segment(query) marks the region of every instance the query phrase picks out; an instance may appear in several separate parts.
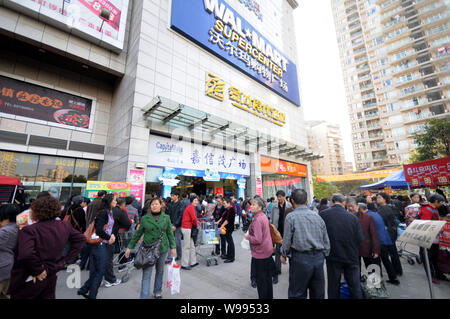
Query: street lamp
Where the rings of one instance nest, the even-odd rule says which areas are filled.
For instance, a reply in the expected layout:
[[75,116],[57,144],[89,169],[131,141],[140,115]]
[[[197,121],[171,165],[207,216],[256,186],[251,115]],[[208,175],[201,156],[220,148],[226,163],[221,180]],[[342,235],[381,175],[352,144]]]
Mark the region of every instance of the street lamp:
[[107,9],[104,7],[103,6],[100,12],[99,16],[102,20],[102,23],[99,31],[101,32],[102,30],[103,24],[105,21],[110,19],[111,12]]

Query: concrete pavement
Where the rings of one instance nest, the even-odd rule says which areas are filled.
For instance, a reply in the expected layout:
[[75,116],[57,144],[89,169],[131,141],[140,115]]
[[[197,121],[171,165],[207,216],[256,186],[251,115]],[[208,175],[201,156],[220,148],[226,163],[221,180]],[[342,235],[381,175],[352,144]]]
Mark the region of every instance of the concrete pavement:
[[[243,238],[243,230],[237,230],[233,234],[236,250],[236,259],[234,263],[225,264],[219,257],[219,265],[207,267],[205,260],[201,257],[197,257],[200,265],[189,271],[181,270],[181,294],[172,295],[165,286],[167,272],[165,268],[163,291],[163,298],[169,299],[258,299],[257,290],[250,285],[250,262],[251,258],[250,251],[242,248],[240,244]],[[406,258],[401,258],[404,271],[404,275],[398,279],[402,282],[398,287],[385,283],[392,299],[429,299],[429,291],[423,264],[408,265]],[[142,272],[141,270],[132,270],[129,282],[108,288],[104,287],[99,288],[98,299],[134,299],[139,298]],[[66,284],[66,278],[70,274],[62,270],[59,275],[56,293],[56,299],[84,299],[76,294],[76,289],[69,289]],[[287,299],[289,265],[282,265],[282,273],[279,277],[279,282],[274,287],[274,299]],[[439,285],[433,284],[436,299],[450,299],[450,283],[442,281]],[[82,284],[86,281],[89,275],[88,271],[82,271]],[[418,253],[418,248],[414,246],[408,246],[408,250]],[[213,248],[209,247],[201,250],[210,253]],[[152,276],[152,290],[154,279],[154,270]],[[118,279],[123,274],[118,273]]]

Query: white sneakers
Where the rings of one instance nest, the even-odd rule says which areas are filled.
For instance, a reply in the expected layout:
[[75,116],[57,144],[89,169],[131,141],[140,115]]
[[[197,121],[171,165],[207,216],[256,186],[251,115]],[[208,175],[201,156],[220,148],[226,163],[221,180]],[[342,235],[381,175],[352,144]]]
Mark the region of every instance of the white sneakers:
[[110,287],[118,285],[121,283],[121,279],[116,279],[116,282],[112,283],[110,283],[107,281],[105,281],[105,287],[109,288]]

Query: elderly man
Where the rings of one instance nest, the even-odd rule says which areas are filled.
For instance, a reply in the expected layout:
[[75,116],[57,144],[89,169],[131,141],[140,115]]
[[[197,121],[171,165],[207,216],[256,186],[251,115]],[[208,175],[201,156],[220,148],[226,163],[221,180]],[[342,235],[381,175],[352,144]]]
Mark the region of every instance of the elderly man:
[[[273,205],[271,213],[271,217],[270,221],[278,230],[283,237],[284,231],[284,227],[285,219],[288,214],[293,211],[292,204],[286,201],[286,195],[284,191],[278,190],[276,195],[278,202]],[[276,284],[278,283],[278,276],[281,272],[280,250],[281,246],[280,244],[276,244],[275,265],[275,272],[273,278],[273,283]]]
[[326,261],[327,265],[328,287],[328,299],[340,299],[340,283],[342,272],[350,289],[351,294],[354,299],[362,299],[362,294],[360,280],[359,253],[359,248],[364,239],[360,224],[358,218],[350,213],[345,208],[345,197],[341,194],[334,194],[331,199],[332,205],[333,206],[319,213],[326,225],[327,231],[331,246],[331,251]]
[[285,264],[287,254],[290,253],[289,283],[288,296],[289,299],[306,299],[308,289],[310,294],[310,299],[324,299],[325,293],[325,282],[323,266],[326,257],[330,251],[330,244],[325,224],[321,217],[318,214],[307,208],[307,193],[303,190],[297,189],[292,194],[291,198],[292,204],[295,209],[286,217],[283,243],[281,249],[282,254],[281,258],[281,262]]

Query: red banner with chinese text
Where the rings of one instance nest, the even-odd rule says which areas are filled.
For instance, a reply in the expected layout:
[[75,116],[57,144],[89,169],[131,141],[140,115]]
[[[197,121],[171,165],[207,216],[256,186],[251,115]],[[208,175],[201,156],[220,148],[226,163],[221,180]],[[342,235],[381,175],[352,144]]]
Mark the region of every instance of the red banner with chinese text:
[[405,165],[404,166],[405,178],[407,182],[411,183],[412,187],[419,187],[422,182],[424,186],[445,185],[450,185],[450,157],[446,157],[444,158]]

